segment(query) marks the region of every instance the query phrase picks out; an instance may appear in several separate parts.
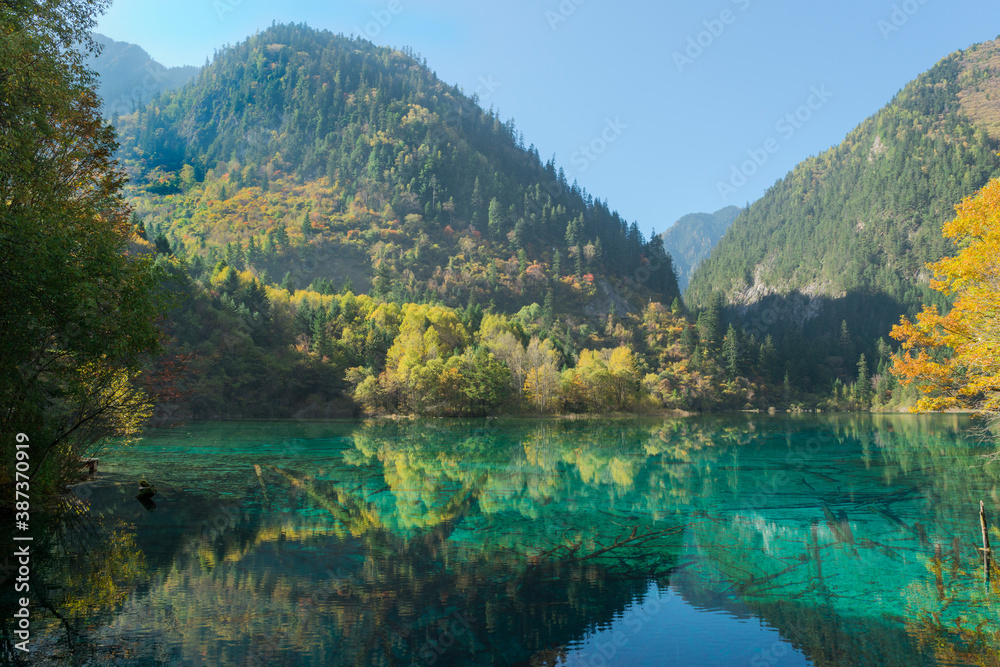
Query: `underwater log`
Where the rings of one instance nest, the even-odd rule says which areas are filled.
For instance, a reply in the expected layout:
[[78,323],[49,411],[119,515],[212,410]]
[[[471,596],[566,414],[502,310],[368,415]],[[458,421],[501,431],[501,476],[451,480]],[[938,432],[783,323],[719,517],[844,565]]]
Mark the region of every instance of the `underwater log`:
[[982,549],[983,553],[983,562],[985,581],[988,587],[990,580],[990,567],[991,551],[989,542],[987,522],[985,512],[984,503],[981,499],[980,504],[980,521],[982,533],[983,545]]

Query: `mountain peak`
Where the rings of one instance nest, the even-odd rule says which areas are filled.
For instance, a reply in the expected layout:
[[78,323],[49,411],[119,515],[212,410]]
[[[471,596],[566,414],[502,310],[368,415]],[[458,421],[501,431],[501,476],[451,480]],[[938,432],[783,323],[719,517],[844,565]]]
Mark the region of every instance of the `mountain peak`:
[[168,91],[118,122],[122,161],[130,171],[139,210],[186,255],[214,263],[228,246],[249,243],[281,251],[257,267],[276,279],[286,273],[299,274],[298,285],[345,274],[382,296],[415,301],[440,300],[449,305],[490,304],[509,312],[547,301],[577,317],[607,311],[622,298],[636,310],[652,300],[670,302],[679,295],[670,260],[663,250],[601,201],[569,183],[553,162],[542,163],[534,147],[526,148],[512,121],[505,121],[438,77],[409,53],[299,25],[277,24],[241,42],[223,49],[194,82],[179,91]]
[[678,279],[679,289],[685,290],[698,265],[709,256],[712,249],[725,233],[741,210],[735,206],[728,206],[713,213],[695,213],[682,216],[666,231],[660,235],[663,239],[665,249],[673,259]]
[[99,75],[97,90],[103,101],[103,112],[106,117],[131,113],[137,107],[149,102],[155,95],[165,90],[173,90],[179,88],[196,76],[201,68],[193,66],[166,67],[153,59],[151,55],[139,46],[128,42],[118,41],[99,33],[93,33],[93,40],[102,47],[100,55],[87,58],[87,65]]

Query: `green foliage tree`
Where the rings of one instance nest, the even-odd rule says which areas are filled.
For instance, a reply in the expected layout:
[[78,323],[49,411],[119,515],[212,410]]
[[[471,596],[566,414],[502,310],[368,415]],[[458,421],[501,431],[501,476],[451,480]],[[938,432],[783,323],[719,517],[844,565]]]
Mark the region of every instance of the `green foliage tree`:
[[778,358],[776,346],[772,335],[768,334],[761,345],[758,356],[758,361],[757,366],[760,373],[768,383],[773,383],[776,375],[776,369]]
[[[82,63],[85,53],[96,49],[89,34],[106,1],[64,0],[42,3],[0,3],[0,303],[0,433],[26,433],[30,439],[32,489],[39,494],[59,488],[78,471],[79,456],[107,435],[133,433],[149,413],[150,403],[135,381],[149,354],[158,350],[158,332],[153,321],[160,308],[148,244],[137,236],[121,194],[125,177],[112,160],[116,146],[113,129],[103,123],[91,73]],[[0,486],[8,484],[13,467],[4,448]]]
[[503,232],[506,225],[505,212],[497,199],[493,198],[490,202],[488,212],[488,227],[491,238],[499,239],[503,236]]
[[507,390],[510,380],[510,370],[491,353],[482,347],[477,347],[474,353],[465,355],[464,384],[462,391],[469,402],[469,413],[475,415],[483,415],[490,414],[500,409],[509,395]]
[[728,377],[731,379],[735,378],[740,372],[740,365],[742,353],[742,340],[734,326],[729,324],[721,349],[722,358]]
[[867,360],[865,355],[861,353],[857,366],[856,397],[859,403],[864,407],[869,407],[872,396],[871,380]]
[[722,335],[722,302],[721,295],[716,295],[711,299],[707,308],[700,312],[697,322],[698,333],[701,343],[709,350],[714,352],[718,350],[721,343]]

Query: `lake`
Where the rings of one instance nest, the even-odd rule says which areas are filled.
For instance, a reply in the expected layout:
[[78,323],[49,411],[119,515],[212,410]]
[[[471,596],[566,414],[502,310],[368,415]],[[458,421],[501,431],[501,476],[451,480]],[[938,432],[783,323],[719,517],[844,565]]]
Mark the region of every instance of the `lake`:
[[[34,664],[143,665],[748,665],[955,665],[1000,663],[1000,573],[984,573],[978,501],[985,500],[990,523],[997,524],[999,465],[982,458],[994,449],[971,435],[967,416],[729,415],[661,419],[193,423],[152,431],[133,443],[108,446],[96,480],[75,487],[76,511],[37,519],[33,586],[43,601],[33,612]],[[149,503],[135,499],[142,477],[159,490]]]

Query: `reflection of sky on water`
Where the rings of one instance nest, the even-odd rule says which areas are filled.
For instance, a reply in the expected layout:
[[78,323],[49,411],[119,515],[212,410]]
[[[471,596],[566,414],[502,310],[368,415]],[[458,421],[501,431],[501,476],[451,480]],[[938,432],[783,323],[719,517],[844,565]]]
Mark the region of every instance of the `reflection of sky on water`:
[[628,605],[615,619],[611,626],[591,632],[572,644],[570,653],[557,664],[567,667],[694,665],[742,665],[788,667],[813,664],[775,629],[750,613],[738,614],[724,609],[706,608],[690,602],[673,586],[663,589],[652,583],[646,601]]

